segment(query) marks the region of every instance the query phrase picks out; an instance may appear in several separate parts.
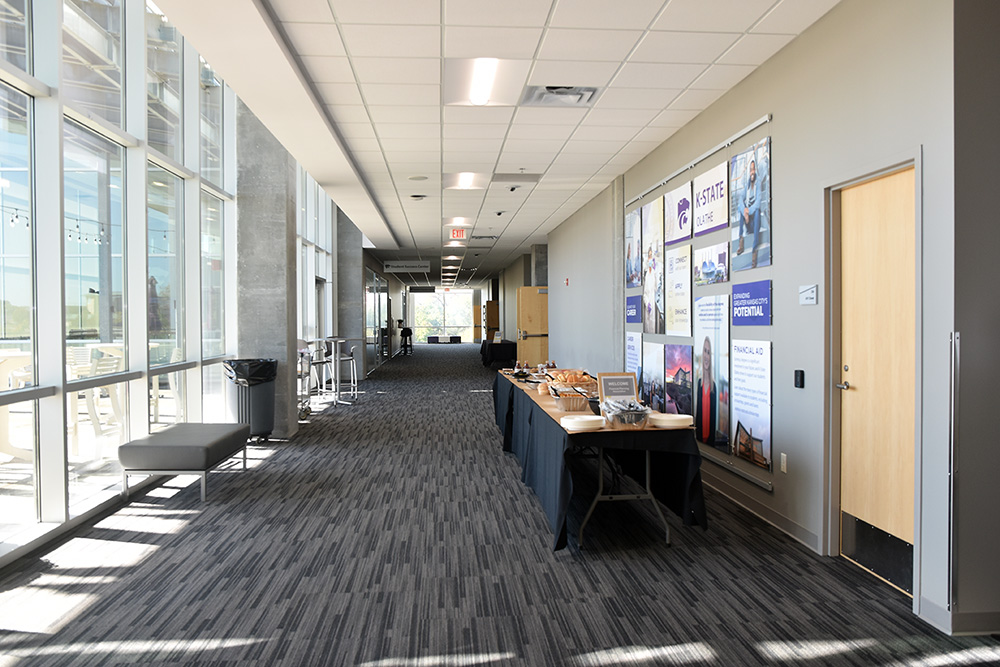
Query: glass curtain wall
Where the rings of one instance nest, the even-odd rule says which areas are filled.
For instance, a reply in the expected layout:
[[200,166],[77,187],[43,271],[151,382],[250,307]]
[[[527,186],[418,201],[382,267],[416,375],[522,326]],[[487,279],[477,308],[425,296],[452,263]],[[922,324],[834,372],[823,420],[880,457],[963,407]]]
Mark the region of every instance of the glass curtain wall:
[[473,327],[474,323],[473,298],[472,290],[453,290],[446,292],[424,293],[414,293],[410,295],[413,320],[414,340],[425,340],[429,336],[460,336],[463,342],[472,342],[474,334]]
[[223,81],[205,60],[200,59],[200,95],[199,99],[200,113],[200,169],[202,178],[218,186],[222,186],[223,116]]
[[0,5],[0,58],[18,68],[27,72],[31,71],[28,55],[28,12],[30,5],[27,0],[4,0]]
[[223,201],[203,191],[200,202],[201,212],[201,288],[202,310],[202,354],[204,358],[216,357],[225,353],[224,335],[225,331],[224,305],[225,291],[224,238],[224,226],[222,217]]
[[[31,185],[31,154],[28,97],[0,83],[0,392],[34,385],[34,311]],[[5,532],[38,520],[34,461],[37,455],[34,400],[0,406],[0,508],[0,531]]]
[[123,43],[122,34],[124,18],[121,0],[63,0],[63,97],[81,111],[91,113],[116,126],[122,127],[123,91],[122,85],[123,63]]
[[183,159],[183,149],[181,117],[183,96],[183,88],[181,83],[182,63],[182,45],[177,31],[155,5],[147,1],[145,14],[147,67],[146,79],[147,93],[147,138],[149,146],[180,163]]

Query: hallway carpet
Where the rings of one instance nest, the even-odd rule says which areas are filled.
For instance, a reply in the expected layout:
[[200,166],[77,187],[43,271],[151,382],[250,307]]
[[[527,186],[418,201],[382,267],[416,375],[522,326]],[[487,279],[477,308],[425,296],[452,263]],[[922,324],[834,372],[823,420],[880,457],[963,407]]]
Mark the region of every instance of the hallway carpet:
[[208,502],[200,502],[196,477],[174,478],[45,552],[8,567],[0,583],[0,664],[37,665],[556,665],[967,665],[1000,664],[1000,643],[991,638],[947,638],[911,614],[911,600],[839,559],[821,558],[711,490],[706,490],[710,531],[685,527],[670,514],[674,545],[668,548],[648,502],[601,505],[588,526],[586,548],[580,551],[574,537],[594,484],[581,474],[570,518],[570,547],[557,553],[536,497],[520,482],[517,461],[503,452],[492,412],[492,371],[481,366],[477,345],[418,345],[412,356],[394,358],[361,384],[362,394],[355,405],[330,407],[303,424],[295,439],[251,448],[252,468],[244,473],[237,462],[210,476]]

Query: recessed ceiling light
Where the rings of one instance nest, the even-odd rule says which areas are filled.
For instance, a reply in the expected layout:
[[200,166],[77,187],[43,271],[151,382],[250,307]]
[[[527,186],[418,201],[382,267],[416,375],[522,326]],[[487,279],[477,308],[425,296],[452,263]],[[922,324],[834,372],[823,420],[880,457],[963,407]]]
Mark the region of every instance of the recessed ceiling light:
[[456,190],[473,190],[486,189],[489,185],[491,178],[491,174],[470,172],[459,172],[442,174],[441,183],[443,189]]
[[473,65],[473,72],[472,81],[470,87],[469,100],[472,105],[479,106],[484,106],[489,102],[496,76],[498,64],[499,62],[497,58],[476,58]]
[[447,243],[442,247],[465,247],[465,244],[461,242],[456,241],[452,241]]
[[453,218],[448,218],[444,219],[444,224],[447,226],[471,226],[471,222],[469,218],[463,217],[455,217]]
[[461,260],[462,258],[461,256],[455,255],[449,255],[441,257],[444,260]]

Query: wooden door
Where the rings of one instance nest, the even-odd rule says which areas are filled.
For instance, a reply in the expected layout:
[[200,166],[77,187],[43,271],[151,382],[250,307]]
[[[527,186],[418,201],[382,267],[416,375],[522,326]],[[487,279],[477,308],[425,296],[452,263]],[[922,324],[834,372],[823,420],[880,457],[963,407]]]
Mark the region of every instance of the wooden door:
[[535,365],[547,361],[548,349],[548,291],[547,287],[520,287],[517,292],[517,359]]
[[[914,532],[915,378],[915,300],[916,296],[915,217],[915,170],[911,168],[841,190],[841,279],[842,311],[840,388],[841,406],[841,552],[908,592],[912,582],[912,548]],[[884,545],[866,543],[884,531],[898,563],[886,566],[865,562],[867,552],[886,551]],[[898,572],[880,572],[878,567],[904,568]]]

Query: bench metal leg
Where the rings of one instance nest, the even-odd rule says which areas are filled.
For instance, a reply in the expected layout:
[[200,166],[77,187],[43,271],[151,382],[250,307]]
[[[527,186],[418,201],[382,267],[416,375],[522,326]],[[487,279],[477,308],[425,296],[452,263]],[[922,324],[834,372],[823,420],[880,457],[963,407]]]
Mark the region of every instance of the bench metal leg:
[[124,469],[122,472],[122,490],[121,494],[123,498],[128,499],[129,495],[128,484],[128,474]]

